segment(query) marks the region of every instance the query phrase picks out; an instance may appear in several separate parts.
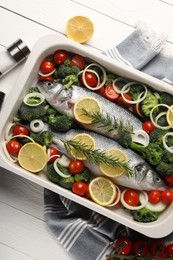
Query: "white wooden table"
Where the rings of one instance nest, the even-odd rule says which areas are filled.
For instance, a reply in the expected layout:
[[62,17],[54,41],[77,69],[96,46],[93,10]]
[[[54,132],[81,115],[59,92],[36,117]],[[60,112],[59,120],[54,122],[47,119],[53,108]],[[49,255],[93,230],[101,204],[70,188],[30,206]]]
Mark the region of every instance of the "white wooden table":
[[[141,20],[145,21],[153,27],[168,33],[168,42],[173,52],[173,0],[105,0],[84,0],[52,0],[48,1],[36,0],[0,0],[0,51],[20,37],[31,49],[39,38],[44,35],[51,34],[65,34],[65,29],[67,20],[76,15],[84,15],[89,17],[93,22],[95,27],[95,31],[94,35],[87,45],[99,51],[114,46],[134,30],[136,21]],[[28,260],[37,259],[41,260],[56,259],[61,259],[66,260],[71,259],[49,231],[45,223],[43,213],[43,188],[21,178],[0,168],[0,260]],[[13,87],[21,71],[23,64],[22,64],[0,80],[0,90],[6,92],[7,97]]]

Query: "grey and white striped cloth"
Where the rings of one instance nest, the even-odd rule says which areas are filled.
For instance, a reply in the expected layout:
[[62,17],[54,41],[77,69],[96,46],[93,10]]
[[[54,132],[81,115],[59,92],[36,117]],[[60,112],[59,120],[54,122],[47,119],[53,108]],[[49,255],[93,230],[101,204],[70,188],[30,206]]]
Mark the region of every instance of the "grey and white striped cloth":
[[[56,237],[58,242],[69,252],[71,259],[78,260],[96,260],[105,259],[106,254],[110,254],[114,251],[113,242],[119,235],[129,235],[133,236],[134,232],[128,228],[101,215],[53,192],[49,190],[45,189],[44,196],[44,211],[47,224]],[[103,54],[107,55],[129,66],[133,67],[160,79],[168,82],[172,85],[173,79],[173,58],[169,52],[169,47],[166,42],[166,38],[164,34],[155,32],[146,25],[139,22],[133,33],[130,35],[119,44],[117,46],[103,52]],[[168,239],[173,242],[173,232],[171,238]]]

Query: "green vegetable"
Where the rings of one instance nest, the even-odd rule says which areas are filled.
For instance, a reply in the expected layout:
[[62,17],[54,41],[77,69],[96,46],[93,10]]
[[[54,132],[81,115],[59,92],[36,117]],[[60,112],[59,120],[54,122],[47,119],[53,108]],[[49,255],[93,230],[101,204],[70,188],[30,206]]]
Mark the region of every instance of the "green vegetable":
[[126,148],[130,147],[130,146],[132,142],[132,138],[131,134],[130,134],[126,132],[124,133],[123,133],[118,141],[118,143],[122,146]]
[[47,173],[49,180],[53,182],[58,184],[61,178],[55,170],[53,164],[54,163],[48,163],[47,166]]
[[161,145],[163,144],[163,137],[167,132],[166,130],[158,129],[160,128],[156,128],[151,132],[150,137],[150,142],[153,143]]
[[165,151],[162,158],[161,162],[157,165],[156,169],[159,174],[163,176],[165,175],[172,174],[173,172],[173,154],[167,151]]
[[[156,96],[149,90],[148,90],[146,98],[140,103],[143,105],[141,105],[143,113],[145,116],[149,116],[150,114],[150,112],[159,102]],[[157,107],[155,110],[156,113],[157,109]]]
[[18,111],[19,117],[21,120],[28,121],[30,122],[35,119],[42,119],[46,113],[46,108],[41,105],[35,106],[37,107],[27,106],[26,104],[22,103],[21,106],[20,106]]
[[110,73],[106,75],[106,80],[105,85],[112,85],[113,81],[116,79],[116,75],[111,73]]
[[63,80],[63,82],[65,89],[69,89],[73,84],[78,84],[79,82],[77,75],[68,75],[70,76],[66,76]]
[[79,174],[75,174],[74,177],[75,181],[82,181],[87,183],[88,182],[91,180],[91,171],[90,173],[89,169],[85,168],[83,172]]
[[74,66],[73,67],[69,67],[69,64],[63,63],[65,64],[60,65],[57,70],[57,74],[56,76],[62,79],[63,79],[67,76],[72,75],[77,75],[79,72],[80,71],[78,67]]
[[59,186],[60,185],[65,188],[67,189],[71,189],[73,184],[74,184],[75,181],[73,176],[71,176],[67,178],[60,178],[59,182]]
[[142,222],[147,223],[155,221],[158,219],[159,214],[160,213],[151,211],[144,207],[145,208],[143,208],[139,210],[132,210],[131,213],[133,217],[133,221],[134,220],[138,222]]
[[161,104],[165,104],[169,106],[173,105],[173,95],[170,94],[165,92],[161,92],[160,95],[160,102]]
[[32,87],[31,89],[30,87],[28,93],[40,93],[39,89],[36,87]]
[[57,110],[55,109],[51,106],[50,106],[47,108],[46,115],[51,115],[54,114],[52,115],[58,114]]
[[39,134],[34,133],[30,133],[30,137],[36,142],[42,145],[49,146],[52,144],[53,134],[49,131],[44,131]]
[[67,115],[57,115],[51,114],[48,118],[48,123],[52,131],[54,131],[65,132],[69,130],[73,127],[73,119],[68,117]]
[[132,98],[133,100],[137,100],[138,99],[140,94],[143,92],[144,92],[144,87],[142,85],[138,84],[134,85],[132,85],[130,89],[129,94]]

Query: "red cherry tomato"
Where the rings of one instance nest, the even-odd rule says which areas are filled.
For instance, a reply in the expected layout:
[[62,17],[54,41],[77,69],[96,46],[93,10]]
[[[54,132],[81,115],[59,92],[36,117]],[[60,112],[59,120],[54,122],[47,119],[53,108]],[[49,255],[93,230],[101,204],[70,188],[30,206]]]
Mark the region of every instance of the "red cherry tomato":
[[100,94],[101,96],[105,97],[105,87],[103,85],[100,89],[96,90],[96,93]]
[[165,249],[166,253],[166,256],[169,257],[173,257],[173,243],[169,244],[168,244]]
[[154,204],[158,203],[161,199],[161,192],[157,190],[154,190],[150,191],[148,195],[148,199],[150,203]]
[[75,66],[77,66],[80,70],[84,69],[85,65],[85,58],[82,56],[77,54],[73,56],[71,62],[70,63],[70,67]]
[[112,85],[107,85],[105,88],[105,96],[108,100],[113,101],[117,100],[119,98],[120,94],[115,91]]
[[40,68],[41,72],[45,74],[51,73],[55,68],[53,63],[52,62],[48,60],[45,60],[41,63]]
[[72,160],[69,165],[68,168],[69,172],[72,174],[77,174],[82,173],[82,172],[84,169],[84,165],[83,161],[79,160]]
[[162,178],[164,178],[164,180],[168,185],[173,186],[173,174],[168,174],[170,175],[166,175]]
[[131,206],[137,206],[139,203],[139,196],[137,191],[130,189],[128,189],[124,194],[124,199],[127,204]]
[[141,117],[143,114],[141,105],[138,106],[138,111],[137,109],[137,105],[135,104],[133,105],[132,106],[132,110],[134,115],[138,117]]
[[87,189],[85,193],[85,197],[90,200],[92,200],[89,190],[89,183],[85,183],[87,184]]
[[133,253],[137,256],[143,257],[147,255],[148,251],[148,244],[146,240],[138,240],[134,242],[133,245]]
[[60,50],[56,52],[55,52],[54,56],[54,60],[56,64],[60,65],[64,63],[66,60],[68,56],[67,55],[66,51]]
[[128,237],[121,237],[123,238],[118,238],[115,242],[115,249],[118,254],[124,255],[128,255],[132,250],[132,243]]
[[173,199],[173,191],[171,190],[165,189],[167,190],[162,191],[161,196],[161,198],[164,203],[168,204],[172,203]]
[[[98,80],[95,74],[91,72],[87,72],[86,70],[85,75],[85,80],[87,84],[91,87],[95,87],[97,85],[98,81]],[[81,79],[83,84],[85,85],[85,81],[84,83],[82,79]]]
[[79,182],[76,182],[72,185],[72,189],[73,193],[77,194],[75,195],[84,196],[86,194],[87,188],[88,187],[87,184],[81,181],[77,181]]
[[[131,106],[131,104],[125,101],[121,95],[120,95],[117,100],[117,103],[121,106],[125,108],[130,108]],[[131,101],[132,99],[128,94],[124,94],[124,96],[127,100]]]
[[149,134],[156,128],[154,124],[149,120],[148,120],[144,122],[143,121],[142,126],[143,130],[147,132]]
[[155,239],[157,240],[152,240],[152,241],[149,246],[149,248],[150,254],[156,258],[164,258],[166,256],[165,249],[165,243],[164,245],[163,241],[159,240]]
[[12,155],[17,155],[19,153],[21,146],[21,144],[16,140],[11,140],[7,142],[6,145],[7,151]]
[[19,124],[15,124],[12,128],[13,135],[28,135],[29,133],[29,132],[28,128],[25,127]]
[[57,149],[56,149],[52,146],[50,146],[49,149],[49,157],[53,157],[50,159],[49,158],[49,162],[53,162],[59,157],[56,155],[59,155],[59,153]]
[[41,76],[39,77],[39,81],[49,81],[53,82],[54,80],[53,76],[51,75],[49,76]]

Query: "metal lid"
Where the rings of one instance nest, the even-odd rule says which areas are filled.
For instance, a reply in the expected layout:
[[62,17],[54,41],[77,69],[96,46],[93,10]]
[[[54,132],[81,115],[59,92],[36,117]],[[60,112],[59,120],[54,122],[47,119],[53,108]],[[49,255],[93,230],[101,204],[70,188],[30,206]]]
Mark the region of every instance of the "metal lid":
[[26,59],[30,52],[29,48],[26,45],[21,39],[18,39],[10,45],[7,49],[7,50],[10,54],[16,61],[16,62],[20,62],[21,60]]

